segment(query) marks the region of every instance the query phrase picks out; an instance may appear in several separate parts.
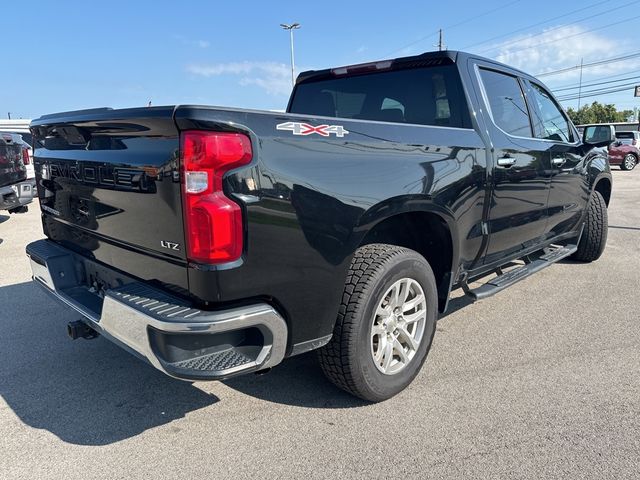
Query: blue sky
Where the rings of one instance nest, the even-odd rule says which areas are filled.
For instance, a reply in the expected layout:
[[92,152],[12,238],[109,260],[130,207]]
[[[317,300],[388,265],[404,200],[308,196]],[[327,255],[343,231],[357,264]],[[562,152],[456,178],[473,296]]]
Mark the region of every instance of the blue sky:
[[[587,0],[583,3],[540,0],[533,9],[527,0],[505,0],[428,2],[423,1],[387,2],[360,2],[326,3],[294,1],[248,2],[112,0],[108,2],[31,0],[26,7],[18,1],[3,5],[3,47],[5,67],[0,76],[0,117],[29,118],[56,111],[103,106],[120,107],[169,104],[190,103],[272,109],[284,109],[290,88],[289,35],[278,26],[284,22],[301,22],[302,28],[295,33],[296,70],[331,67],[434,50],[438,28],[444,28],[445,44],[452,49],[463,49],[499,59],[534,74],[590,62],[639,51],[640,0]],[[599,82],[636,76],[640,85],[640,58],[583,69],[583,83]],[[640,107],[640,98],[634,99],[630,91],[582,100],[614,102],[621,108]],[[578,69],[566,73],[541,78],[552,88],[578,84]],[[562,103],[575,108],[577,100]]]

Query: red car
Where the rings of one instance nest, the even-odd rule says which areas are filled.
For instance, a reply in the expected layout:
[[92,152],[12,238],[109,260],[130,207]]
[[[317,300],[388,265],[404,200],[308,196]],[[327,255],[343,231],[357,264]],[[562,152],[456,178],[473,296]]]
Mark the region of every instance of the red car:
[[640,158],[640,132],[636,131],[631,131],[627,132],[616,132],[616,140],[609,148],[609,159],[610,165],[619,165],[622,170],[632,170],[637,164]]

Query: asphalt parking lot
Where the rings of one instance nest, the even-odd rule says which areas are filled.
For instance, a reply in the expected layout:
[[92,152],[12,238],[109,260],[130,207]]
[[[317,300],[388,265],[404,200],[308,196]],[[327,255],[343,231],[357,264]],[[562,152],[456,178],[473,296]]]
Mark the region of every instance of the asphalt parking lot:
[[267,375],[242,377],[222,383],[186,383],[172,380],[103,339],[70,341],[65,334],[66,323],[78,317],[32,284],[24,247],[28,242],[42,237],[37,203],[28,214],[0,217],[0,479],[168,478],[381,478],[401,475],[406,478],[639,478],[640,470],[640,168],[628,173],[615,170],[608,245],[603,258],[591,265],[564,261],[493,297],[474,304],[459,296],[452,303],[452,311],[440,319],[433,349],[421,374],[409,389],[385,403],[370,406],[341,392],[324,379],[312,354],[290,359]]

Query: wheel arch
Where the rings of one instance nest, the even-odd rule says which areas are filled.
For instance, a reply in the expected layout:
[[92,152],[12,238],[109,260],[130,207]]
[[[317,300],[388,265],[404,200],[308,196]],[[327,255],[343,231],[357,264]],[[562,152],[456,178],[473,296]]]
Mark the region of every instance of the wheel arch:
[[610,202],[612,187],[612,183],[610,178],[604,176],[600,176],[596,181],[593,188],[593,191],[598,191],[603,197],[608,208]]
[[421,254],[429,263],[436,278],[438,294],[438,309],[442,312],[446,307],[456,269],[459,253],[457,230],[453,217],[445,210],[433,205],[424,205],[419,208],[396,211],[387,215],[376,215],[373,219],[370,212],[359,246],[375,243],[385,243],[409,248]]

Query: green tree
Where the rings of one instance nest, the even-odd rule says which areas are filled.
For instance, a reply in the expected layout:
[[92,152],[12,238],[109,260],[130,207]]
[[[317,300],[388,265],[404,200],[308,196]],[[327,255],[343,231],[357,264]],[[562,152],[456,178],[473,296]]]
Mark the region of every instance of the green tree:
[[618,111],[614,104],[602,104],[596,101],[595,101],[590,105],[584,105],[578,110],[570,108],[566,111],[575,125],[598,123],[604,123],[623,122],[633,115],[633,111],[629,110]]

